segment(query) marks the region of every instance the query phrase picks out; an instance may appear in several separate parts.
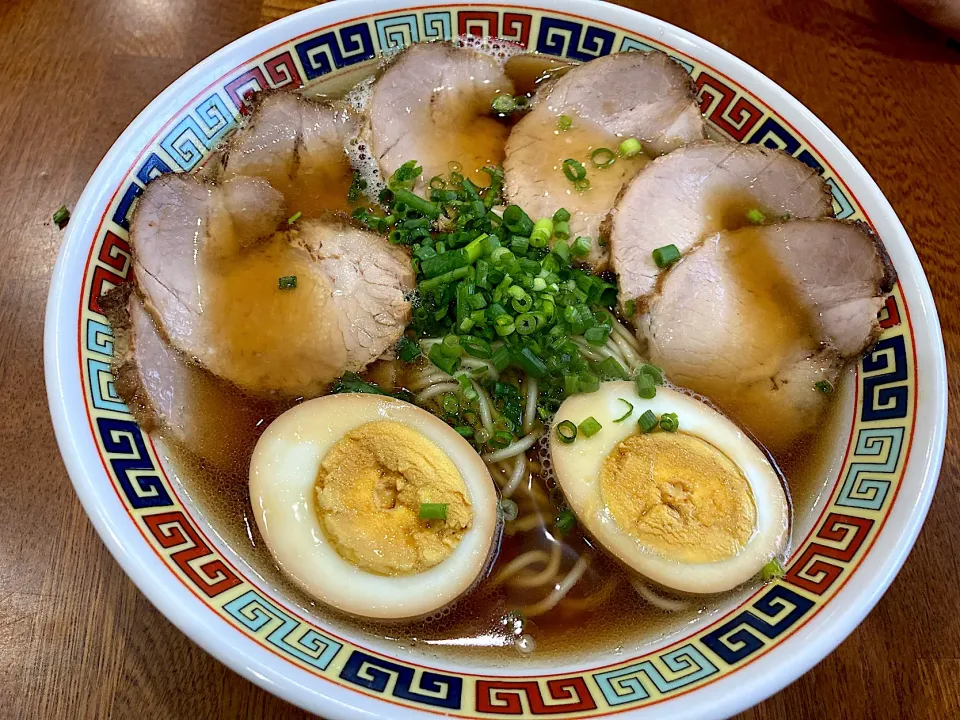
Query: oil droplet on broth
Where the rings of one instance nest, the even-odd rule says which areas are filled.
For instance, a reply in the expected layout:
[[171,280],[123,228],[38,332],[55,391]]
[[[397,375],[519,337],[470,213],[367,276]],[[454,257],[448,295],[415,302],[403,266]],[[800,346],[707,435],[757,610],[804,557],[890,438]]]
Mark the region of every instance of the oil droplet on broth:
[[508,59],[504,65],[504,71],[513,83],[517,95],[531,95],[549,80],[561,77],[576,64],[550,56],[527,53],[514,56]]

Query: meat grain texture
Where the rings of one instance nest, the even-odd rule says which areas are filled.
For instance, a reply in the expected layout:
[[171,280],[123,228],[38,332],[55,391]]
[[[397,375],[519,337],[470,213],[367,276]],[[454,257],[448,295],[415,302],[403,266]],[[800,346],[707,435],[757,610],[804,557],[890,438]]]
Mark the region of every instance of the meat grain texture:
[[879,336],[878,312],[895,279],[881,242],[860,224],[827,219],[808,219],[714,234],[669,271],[638,324],[638,333],[647,342],[650,361],[662,367],[673,382],[708,396],[757,435],[775,453],[785,450],[816,427],[829,398],[816,384],[824,381],[834,385],[845,362],[862,354]]
[[[691,79],[684,69],[662,52],[638,53],[613,54],[576,67],[538,91],[534,109],[513,128],[506,146],[504,165],[507,200],[525,209],[534,218],[552,216],[560,206],[570,211],[570,239],[582,236],[593,240],[586,261],[598,270],[606,266],[609,252],[601,242],[601,226],[624,186],[645,164],[649,157],[620,158],[607,167],[597,167],[589,160],[593,151],[605,148],[614,152],[625,138],[637,138],[648,155],[659,155],[704,137],[704,127]],[[579,192],[563,172],[563,163],[568,157],[584,164],[590,188]],[[573,123],[568,130],[558,129],[557,120],[563,114]]]
[[745,145],[729,142],[703,141],[688,145],[653,161],[632,180],[617,201],[610,223],[612,267],[618,274],[621,305],[642,299],[653,290],[659,270],[652,258],[654,249],[673,244],[684,254],[703,238],[721,230],[732,230],[747,224],[747,212],[755,209],[772,218],[826,217],[833,213],[829,187],[813,169],[783,152],[756,145]]

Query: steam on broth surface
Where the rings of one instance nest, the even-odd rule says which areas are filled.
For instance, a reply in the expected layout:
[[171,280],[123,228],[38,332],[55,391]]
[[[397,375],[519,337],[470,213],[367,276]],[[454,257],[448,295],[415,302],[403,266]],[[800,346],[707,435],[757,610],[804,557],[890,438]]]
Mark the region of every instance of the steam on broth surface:
[[[298,175],[296,161],[304,142],[303,117],[321,110],[297,99],[299,129],[279,135],[292,140],[294,164],[284,172],[286,221],[258,252],[296,242],[301,212],[325,220],[327,210],[356,208],[353,220],[396,243],[383,248],[395,257],[398,243],[412,250],[417,280],[405,338],[369,365],[370,352],[331,389],[392,394],[432,412],[469,441],[482,456],[501,499],[498,512],[504,526],[489,572],[453,605],[400,624],[377,621],[321,603],[283,572],[262,533],[264,517],[251,503],[248,478],[257,440],[272,421],[304,399],[237,387],[212,376],[203,356],[178,345],[157,302],[125,294],[107,303],[118,329],[117,386],[141,424],[159,437],[179,483],[213,529],[268,584],[308,611],[371,636],[432,652],[467,652],[480,662],[498,664],[525,655],[539,658],[627,649],[661,637],[753,590],[761,575],[711,596],[677,594],[663,578],[658,586],[613,558],[602,538],[581,525],[586,513],[569,507],[554,470],[551,443],[561,442],[553,415],[565,397],[596,398],[605,381],[638,377],[636,396],[620,390],[614,399],[631,406],[630,433],[646,432],[640,413],[647,405],[647,348],[635,335],[654,294],[625,309],[621,279],[619,308],[612,276],[596,277],[568,264],[605,255],[611,240],[616,271],[618,248],[607,219],[628,217],[621,201],[660,161],[630,150],[633,144],[672,149],[676,132],[696,141],[704,130],[690,125],[695,100],[681,83],[678,105],[657,106],[670,129],[619,133],[588,115],[622,110],[613,100],[561,129],[566,112],[527,108],[534,93],[576,86],[577,66],[533,55],[513,55],[490,97],[467,94],[470,109],[493,144],[506,142],[504,166],[511,166],[510,134],[522,129],[551,150],[542,157],[513,156],[515,168],[539,162],[557,193],[534,193],[544,207],[524,213],[494,209],[504,177],[497,169],[463,168],[457,157],[433,158],[433,178],[415,172],[417,157],[390,156],[386,168],[365,114],[385,73],[374,68],[313,86],[304,94],[336,109],[344,96],[352,109],[333,112],[356,131],[332,162],[330,176],[319,162],[307,179]],[[815,501],[836,446],[835,437],[812,430],[780,446],[768,463],[772,478],[780,473],[793,509],[805,512]],[[340,329],[360,348],[369,348],[365,316],[381,317],[366,295],[382,299],[362,257],[347,264],[366,285],[344,285],[343,269],[328,272],[330,299],[317,312],[336,310]],[[748,217],[761,206],[753,189],[719,189],[708,196],[710,229],[729,230],[753,223]],[[175,402],[165,404],[151,387],[152,348],[172,340],[163,362],[177,364]],[[698,522],[690,487],[654,479],[669,497],[659,509]],[[582,418],[571,448],[584,453],[623,419]],[[248,350],[267,354],[281,342],[277,324],[255,322],[242,328]],[[411,146],[436,139],[433,125],[404,127],[380,110],[380,121]],[[284,288],[285,269],[264,267],[258,293],[295,292],[304,266]],[[740,262],[734,270],[747,285],[762,284],[765,265]],[[235,282],[210,305],[222,311],[245,296],[244,284]],[[827,388],[806,388],[829,399],[848,393],[838,369]],[[508,169],[506,195],[524,209],[524,177],[510,185]],[[518,112],[497,112],[496,96],[512,91]],[[221,169],[205,169],[204,178],[232,177],[228,153]],[[465,96],[459,89],[440,85],[441,105]],[[783,557],[786,535],[757,557]],[[209,452],[212,437],[229,435],[228,451]],[[659,412],[651,432],[677,432]],[[593,187],[575,186],[578,164],[593,181]],[[511,230],[495,243],[486,239],[501,223]],[[131,317],[152,318],[156,325],[137,331]],[[597,149],[609,149],[611,163],[590,161]],[[489,287],[475,283],[481,268],[497,281]],[[837,419],[823,414],[815,427],[833,427]],[[298,249],[322,257],[324,248],[300,244]],[[709,401],[694,396],[690,401],[716,413]],[[498,148],[483,146],[481,155],[499,158]],[[432,236],[449,238],[453,247],[438,247]],[[733,553],[750,535],[736,532]],[[502,305],[503,313],[490,319],[490,304]],[[388,183],[382,209],[373,201]],[[823,342],[817,328],[808,328],[814,343]],[[721,457],[731,457],[729,447],[713,447]],[[872,299],[868,282],[856,291]],[[836,413],[835,400],[818,412]],[[469,292],[456,292],[458,283],[469,283]],[[280,104],[274,95],[259,106]],[[680,262],[699,253],[696,244]],[[549,337],[541,328],[561,328]]]

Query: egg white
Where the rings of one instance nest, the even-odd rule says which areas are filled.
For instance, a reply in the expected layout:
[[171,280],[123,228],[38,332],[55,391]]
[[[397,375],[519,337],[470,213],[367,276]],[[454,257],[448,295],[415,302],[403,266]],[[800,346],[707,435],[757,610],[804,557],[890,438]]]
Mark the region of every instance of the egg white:
[[[470,444],[444,422],[418,407],[392,398],[369,394],[338,394],[307,401],[284,413],[271,424],[258,441],[250,466],[250,495],[255,517],[263,538],[283,572],[312,596],[347,613],[369,618],[394,620],[416,618],[434,613],[468,592],[488,567],[499,530],[497,515],[498,498],[487,468]],[[365,571],[341,557],[324,533],[317,516],[315,486],[321,463],[333,445],[354,428],[377,420],[396,421],[422,434],[447,454],[463,478],[473,510],[473,522],[449,557],[426,571],[409,576],[385,576]]]
[[[609,552],[639,574],[667,588],[681,592],[701,594],[724,592],[750,580],[775,556],[785,548],[789,527],[789,505],[779,476],[764,453],[738,426],[704,403],[677,391],[661,386],[653,399],[639,398],[633,382],[606,382],[594,393],[576,395],[566,399],[557,412],[550,438],[551,457],[558,484],[582,526]],[[602,463],[619,442],[638,432],[638,418],[648,409],[659,417],[665,413],[677,413],[681,430],[709,442],[729,457],[742,471],[752,490],[757,513],[757,526],[744,548],[735,556],[715,562],[689,563],[665,558],[622,530],[603,501],[599,479]],[[592,415],[603,427],[590,439],[579,433],[574,443],[565,444],[556,438],[556,425],[566,419],[577,425]],[[634,405],[631,414],[620,423],[615,422],[627,409],[621,398]]]

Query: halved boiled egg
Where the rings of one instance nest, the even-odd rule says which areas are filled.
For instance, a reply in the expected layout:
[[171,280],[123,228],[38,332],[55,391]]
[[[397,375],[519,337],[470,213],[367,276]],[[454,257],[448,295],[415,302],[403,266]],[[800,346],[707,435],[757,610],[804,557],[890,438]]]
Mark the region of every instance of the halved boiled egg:
[[281,569],[310,595],[347,613],[370,618],[398,620],[426,616],[445,607],[471,589],[489,566],[499,531],[496,492],[487,468],[470,444],[444,422],[418,407],[389,397],[367,394],[337,394],[308,401],[284,413],[269,426],[258,442],[250,466],[250,498],[261,534]]
[[[584,529],[609,552],[639,574],[664,587],[687,593],[715,593],[729,590],[756,576],[771,559],[783,551],[788,538],[789,506],[780,477],[762,450],[737,426],[708,405],[678,391],[660,387],[653,399],[640,398],[632,382],[607,382],[594,393],[573,396],[564,401],[556,415],[549,445],[557,482]],[[674,433],[661,429],[643,432],[638,420],[647,410],[657,416],[676,414],[680,426]],[[600,424],[591,437],[580,431],[574,441],[566,444],[558,433],[558,425],[566,420],[578,426],[590,417]]]

